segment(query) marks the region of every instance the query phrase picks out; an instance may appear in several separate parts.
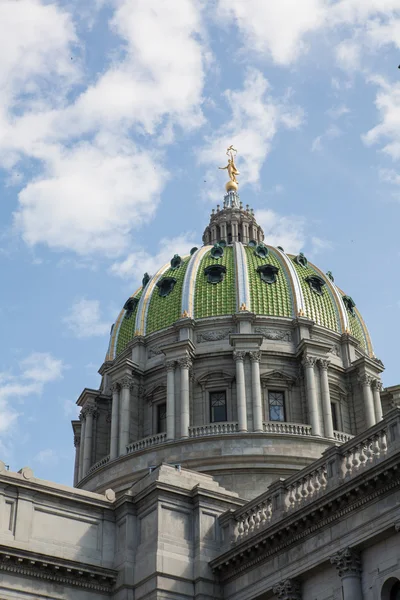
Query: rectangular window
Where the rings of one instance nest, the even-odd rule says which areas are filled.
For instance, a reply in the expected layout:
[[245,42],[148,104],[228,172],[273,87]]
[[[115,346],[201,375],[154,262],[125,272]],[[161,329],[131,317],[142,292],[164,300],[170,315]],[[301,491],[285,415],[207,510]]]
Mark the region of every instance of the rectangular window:
[[336,403],[331,403],[331,409],[333,428],[336,432],[337,431],[339,430],[338,417],[338,407]]
[[269,414],[268,417],[270,421],[285,421],[284,392],[278,391],[268,391],[268,410]]
[[223,422],[227,421],[227,412],[226,391],[215,391],[209,392],[210,410],[210,420],[212,423],[219,422]]
[[156,405],[157,413],[157,433],[162,433],[166,432],[166,403],[161,403]]

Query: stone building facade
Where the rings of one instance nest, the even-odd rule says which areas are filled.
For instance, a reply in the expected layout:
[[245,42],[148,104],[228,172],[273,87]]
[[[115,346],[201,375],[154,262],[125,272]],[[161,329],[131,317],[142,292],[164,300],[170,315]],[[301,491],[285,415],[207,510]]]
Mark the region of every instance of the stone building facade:
[[29,467],[12,474],[0,463],[0,598],[155,600],[268,600],[363,600],[400,598],[400,474],[400,386],[382,389],[382,362],[374,356],[368,331],[353,299],[338,287],[331,272],[324,274],[301,253],[295,257],[265,243],[263,232],[249,206],[243,207],[235,189],[228,189],[222,207],[213,212],[203,235],[204,246],[193,249],[187,257],[174,256],[151,277],[145,273],[142,286],[128,298],[112,329],[99,389],[84,389],[78,400],[80,419],[72,422],[76,452],[73,488],[35,479]]

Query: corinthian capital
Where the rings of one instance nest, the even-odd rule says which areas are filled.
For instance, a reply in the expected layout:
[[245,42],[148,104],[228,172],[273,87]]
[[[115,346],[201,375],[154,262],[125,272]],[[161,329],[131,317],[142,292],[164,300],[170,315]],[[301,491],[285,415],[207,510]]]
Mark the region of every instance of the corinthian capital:
[[181,369],[190,369],[192,365],[192,361],[187,357],[183,358],[182,358],[177,361]]
[[80,445],[81,437],[80,435],[74,435],[74,447],[76,447]]
[[330,360],[326,359],[319,359],[318,362],[318,364],[321,370],[328,370],[330,364]]
[[360,557],[358,552],[350,548],[346,548],[339,551],[330,557],[331,564],[335,565],[340,577],[343,577],[347,575],[352,575],[361,576],[361,562]]
[[243,361],[245,357],[246,353],[245,351],[234,351],[233,354],[233,358],[235,362],[238,361]]
[[308,356],[304,356],[302,362],[302,366],[303,364],[304,368],[313,368],[316,363],[317,360],[316,357]]
[[167,372],[174,371],[176,363],[176,361],[172,360],[170,360],[165,362],[165,365]]
[[95,405],[89,404],[90,405],[85,405],[82,409],[82,413],[85,419],[86,417],[90,415],[94,418],[97,416],[97,410]]
[[110,385],[110,389],[112,393],[119,391],[119,384],[117,382],[114,382]]
[[254,352],[249,352],[249,354],[251,362],[260,362],[261,358],[261,351],[252,351]]
[[127,375],[121,378],[118,383],[122,389],[127,388],[131,389],[134,383],[134,379],[131,376]]
[[383,384],[382,384],[381,380],[378,379],[374,379],[373,384],[373,388],[379,392],[379,393],[381,392],[383,388]]
[[373,382],[373,377],[370,376],[365,374],[363,374],[359,376],[358,380],[361,386],[367,386],[371,387],[371,386]]
[[278,596],[279,600],[301,600],[301,590],[299,581],[293,580],[288,579],[281,582],[273,588],[273,593]]

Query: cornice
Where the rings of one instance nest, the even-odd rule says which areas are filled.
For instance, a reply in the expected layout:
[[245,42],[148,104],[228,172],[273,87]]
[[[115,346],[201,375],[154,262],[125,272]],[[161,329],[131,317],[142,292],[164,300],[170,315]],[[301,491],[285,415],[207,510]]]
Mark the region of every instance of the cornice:
[[90,565],[64,559],[58,559],[33,552],[16,551],[10,547],[2,546],[0,549],[0,570],[49,581],[60,584],[78,587],[109,594],[112,590],[117,580],[117,571],[104,568],[97,568]]
[[212,561],[210,566],[214,572],[218,573],[222,582],[234,579],[274,555],[282,552],[295,545],[348,514],[357,511],[363,506],[383,495],[400,486],[400,475],[398,471],[399,457],[393,456],[366,471],[361,472],[358,476],[336,487],[327,493],[294,512],[285,516],[277,523],[246,539]]

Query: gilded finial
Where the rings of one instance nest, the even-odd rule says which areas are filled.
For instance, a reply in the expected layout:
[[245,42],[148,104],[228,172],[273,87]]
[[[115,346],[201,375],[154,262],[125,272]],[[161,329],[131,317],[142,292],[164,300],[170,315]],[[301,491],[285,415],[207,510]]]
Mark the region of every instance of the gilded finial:
[[188,312],[186,311],[188,310],[184,310],[182,314],[182,318],[188,318],[189,316]]
[[300,317],[304,317],[305,315],[304,311],[301,307],[300,310],[298,312],[298,316]]
[[247,311],[247,308],[245,303],[243,302],[240,307],[240,311]]
[[225,187],[227,192],[232,190],[237,191],[239,183],[236,178],[236,175],[239,175],[240,173],[237,169],[234,160],[238,151],[231,144],[227,149],[226,154],[228,157],[228,164],[224,167],[218,167],[222,170],[227,170],[230,179],[227,183]]

